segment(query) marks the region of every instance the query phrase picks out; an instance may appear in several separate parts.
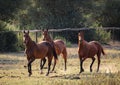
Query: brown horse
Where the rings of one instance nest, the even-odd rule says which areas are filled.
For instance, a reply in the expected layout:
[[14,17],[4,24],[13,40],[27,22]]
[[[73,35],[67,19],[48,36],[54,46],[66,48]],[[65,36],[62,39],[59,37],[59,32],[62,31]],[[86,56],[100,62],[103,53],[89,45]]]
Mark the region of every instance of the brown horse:
[[28,68],[29,76],[33,75],[32,74],[31,67],[31,63],[36,59],[40,59],[44,61],[42,65],[42,61],[40,65],[41,67],[41,71],[43,67],[46,61],[46,60],[43,59],[47,56],[48,60],[48,71],[46,75],[46,77],[49,73],[51,64],[51,62],[54,55],[55,60],[57,60],[57,55],[55,55],[55,51],[51,45],[47,42],[45,41],[41,42],[38,44],[37,44],[33,41],[31,39],[29,35],[29,31],[27,32],[24,31],[24,39],[25,37],[24,41],[26,48],[25,52],[27,56],[28,64]]
[[92,66],[95,60],[95,57],[93,56],[97,55],[98,60],[98,64],[97,73],[99,71],[100,61],[101,52],[104,56],[105,54],[103,49],[104,48],[100,45],[101,44],[96,41],[92,41],[88,43],[88,42],[84,40],[84,36],[83,32],[79,32],[81,33],[78,33],[78,47],[79,45],[78,53],[80,60],[80,73],[83,72],[84,72],[84,70],[82,66],[83,65],[83,61],[87,58],[91,58],[92,60],[92,62],[90,66],[90,72],[92,72]]
[[[62,55],[62,56],[64,59],[65,67],[65,71],[67,69],[66,65],[67,59],[67,53],[66,46],[64,42],[62,40],[58,39],[54,41],[52,40],[48,32],[48,28],[47,30],[42,30],[43,37],[45,37],[42,39],[50,43],[53,47],[54,48],[55,48],[57,55],[63,54]],[[56,64],[57,63],[55,63],[53,68],[52,70],[53,72]]]

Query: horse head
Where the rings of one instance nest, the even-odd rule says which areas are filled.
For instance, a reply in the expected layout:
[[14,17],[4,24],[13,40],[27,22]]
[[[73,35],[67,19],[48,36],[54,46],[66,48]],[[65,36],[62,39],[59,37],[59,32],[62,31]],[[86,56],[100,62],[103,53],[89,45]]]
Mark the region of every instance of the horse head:
[[45,29],[42,30],[43,40],[46,40],[49,35],[48,33],[48,29],[44,30]]
[[84,33],[83,32],[79,32],[78,35],[78,40],[81,44],[84,39]]
[[24,29],[24,42],[27,46],[28,43],[31,39],[29,35],[29,29],[26,33]]

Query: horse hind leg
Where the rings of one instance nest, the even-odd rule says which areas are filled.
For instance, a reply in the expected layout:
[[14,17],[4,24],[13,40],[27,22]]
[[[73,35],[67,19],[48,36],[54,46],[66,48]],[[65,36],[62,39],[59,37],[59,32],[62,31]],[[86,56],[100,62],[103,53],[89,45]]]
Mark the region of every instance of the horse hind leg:
[[66,64],[67,62],[67,51],[65,47],[63,51],[62,50],[62,55],[64,59],[65,67],[65,72],[67,68]]
[[98,63],[97,72],[99,71],[100,63],[101,62],[100,59],[101,53],[99,51],[97,55],[98,59]]
[[[42,70],[46,62],[46,61],[45,57],[44,59],[41,59],[40,63],[40,67],[41,73],[40,71],[41,75],[43,73]],[[43,63],[42,64],[42,62],[43,62]]]
[[56,59],[54,57],[54,65],[52,71],[53,72],[55,68],[56,64]]
[[92,72],[92,67],[95,60],[95,57],[92,57],[92,62],[90,66],[90,72]]
[[48,56],[48,71],[46,75],[47,76],[48,76],[50,69],[51,64],[52,60],[52,56]]

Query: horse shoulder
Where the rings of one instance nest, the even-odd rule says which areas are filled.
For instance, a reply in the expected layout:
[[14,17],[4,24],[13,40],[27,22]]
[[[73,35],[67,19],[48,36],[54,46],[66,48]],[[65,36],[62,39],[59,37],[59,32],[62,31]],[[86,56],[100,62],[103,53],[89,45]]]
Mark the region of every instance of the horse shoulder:
[[78,50],[79,55],[83,57],[87,55],[89,50],[89,48],[85,43],[83,47],[79,47]]

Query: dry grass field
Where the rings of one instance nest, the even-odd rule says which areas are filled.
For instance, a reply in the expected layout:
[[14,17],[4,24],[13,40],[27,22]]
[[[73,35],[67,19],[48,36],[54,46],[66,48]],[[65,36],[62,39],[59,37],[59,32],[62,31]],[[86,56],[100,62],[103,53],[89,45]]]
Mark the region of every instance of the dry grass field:
[[32,64],[32,71],[33,73],[31,77],[28,77],[28,75],[27,68],[24,68],[24,65],[28,64],[27,63],[26,57],[24,56],[23,52],[15,53],[1,53],[0,56],[0,85],[120,85],[120,49],[116,49],[110,48],[105,47],[106,56],[101,56],[101,64],[100,69],[98,73],[96,72],[97,66],[97,58],[93,66],[93,70],[92,74],[89,70],[90,67],[89,67],[92,60],[91,59],[87,59],[84,63],[84,70],[86,71],[80,74],[79,73],[79,60],[77,52],[77,48],[78,47],[74,46],[70,48],[67,48],[68,54],[67,71],[64,71],[64,62],[62,57],[60,56],[59,55],[59,59],[57,62],[56,69],[55,67],[55,72],[49,74],[49,76],[45,76],[45,75],[47,71],[47,62],[43,70],[44,74],[40,74],[39,67],[40,60],[35,60]]

